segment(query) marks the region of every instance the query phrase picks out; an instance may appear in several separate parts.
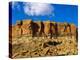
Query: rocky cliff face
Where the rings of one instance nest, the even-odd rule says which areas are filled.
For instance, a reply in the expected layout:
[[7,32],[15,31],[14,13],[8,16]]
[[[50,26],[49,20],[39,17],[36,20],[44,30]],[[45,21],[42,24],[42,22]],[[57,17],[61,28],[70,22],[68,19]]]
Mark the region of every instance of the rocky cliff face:
[[40,21],[24,20],[20,21],[17,21],[15,25],[9,26],[10,27],[9,30],[10,28],[9,33],[9,42],[10,48],[9,50],[11,51],[9,51],[11,58],[31,57],[47,56],[57,56],[61,55],[59,56],[66,55],[74,55],[78,54],[78,35],[77,37],[78,33],[77,35],[78,31],[76,30],[78,30],[74,24],[62,23],[57,22],[43,21],[44,22]]
[[69,36],[76,35],[77,28],[76,27],[74,24],[63,23],[59,23],[47,21],[40,22],[42,21],[37,21],[33,22],[32,20],[24,20],[22,21],[18,21],[17,20],[16,25],[12,26],[10,26],[10,32],[11,30],[10,36],[14,37],[24,35],[38,36],[51,37],[57,36],[55,37],[60,36],[64,36],[71,35]]

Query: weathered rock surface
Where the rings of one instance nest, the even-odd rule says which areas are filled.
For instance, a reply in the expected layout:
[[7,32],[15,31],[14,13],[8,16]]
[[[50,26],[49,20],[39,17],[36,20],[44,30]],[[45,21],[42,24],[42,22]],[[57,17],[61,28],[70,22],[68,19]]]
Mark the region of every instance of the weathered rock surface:
[[[19,36],[20,34],[20,36],[25,34],[29,35],[27,34],[32,34],[32,36],[37,36],[41,35],[42,37],[42,35],[47,37],[50,36],[51,37],[56,35],[56,36],[60,35],[58,36],[67,35],[72,35],[70,36],[75,35],[76,35],[76,29],[77,29],[75,25],[73,24],[63,23],[59,23],[47,21],[42,22],[40,21],[33,22],[32,20],[24,20],[22,21],[17,21],[16,25],[12,26],[12,36],[16,36],[15,37],[18,35]],[[11,28],[10,27],[10,29],[11,29]],[[11,35],[11,34],[10,33],[10,35]]]
[[64,55],[74,55],[78,54],[78,49],[77,44],[78,46],[77,37],[77,32],[78,34],[77,27],[73,24],[63,23],[59,23],[47,21],[41,22],[43,21],[35,21],[35,22],[31,20],[23,20],[21,21],[17,21],[16,25],[8,26],[10,27],[9,30],[10,30],[9,37],[10,41],[9,39],[9,43],[12,47],[12,53],[10,53],[10,54],[12,58],[27,57],[31,57],[46,56],[55,56],[59,55],[57,56]]
[[32,32],[31,28],[32,24],[32,21],[30,20],[24,20],[23,19],[21,28],[22,30],[22,34],[31,34]]

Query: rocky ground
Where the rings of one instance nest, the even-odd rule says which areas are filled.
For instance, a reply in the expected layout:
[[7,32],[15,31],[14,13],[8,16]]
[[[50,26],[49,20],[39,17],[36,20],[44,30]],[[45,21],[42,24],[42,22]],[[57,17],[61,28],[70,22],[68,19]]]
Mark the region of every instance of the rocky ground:
[[71,37],[67,36],[60,36],[56,38],[52,37],[51,39],[47,37],[48,38],[44,37],[32,37],[25,35],[22,36],[13,38],[12,38],[11,42],[12,40],[11,46],[12,44],[12,58],[18,58],[29,57],[33,57],[48,56],[55,56],[70,55],[74,55],[78,54],[78,50],[77,46],[78,44],[76,40],[76,37],[74,36]]

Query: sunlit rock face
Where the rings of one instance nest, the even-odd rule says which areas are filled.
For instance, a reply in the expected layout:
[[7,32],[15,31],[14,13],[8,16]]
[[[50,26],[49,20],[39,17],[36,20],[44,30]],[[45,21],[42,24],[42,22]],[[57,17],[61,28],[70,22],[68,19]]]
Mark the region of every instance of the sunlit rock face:
[[57,23],[58,35],[65,35],[64,31],[65,33],[64,29],[65,31],[66,25],[67,24],[62,23]]
[[50,25],[50,33],[55,35],[56,32],[56,28],[55,30],[56,26],[55,27],[56,23],[57,22],[51,22]]
[[[68,35],[76,35],[77,30],[75,29],[77,29],[75,25],[74,24],[62,23],[53,22],[47,21],[45,21],[41,22],[43,21],[39,21],[25,20],[21,20],[23,21],[18,21],[17,20],[16,25],[12,26],[10,26],[10,28],[12,31],[12,35],[13,37],[17,36],[21,35],[19,36],[23,35],[27,35],[31,34],[33,36],[40,36],[49,37],[57,36],[61,36],[65,35],[63,36]],[[12,27],[12,28],[11,29],[11,27]],[[11,34],[10,33],[10,35],[11,35]]]
[[12,37],[16,37],[21,35],[21,27],[20,29],[18,25],[15,26],[10,26],[10,30],[9,28],[10,32],[9,35]]
[[33,21],[28,19],[28,20],[17,21],[15,25],[10,25],[9,28],[9,39],[10,49],[13,49],[10,52],[11,59],[12,58],[27,57],[31,57],[46,56],[57,56],[61,55],[59,56],[66,55],[74,55],[78,54],[78,32],[77,28],[74,24],[64,23],[55,22],[49,21]]
[[75,25],[73,24],[71,24],[71,31],[72,35],[76,35],[77,29]]
[[45,21],[43,22],[44,26],[44,33],[47,38],[50,34],[50,21]]
[[21,28],[22,30],[22,34],[25,35],[25,34],[28,35],[32,33],[32,28],[31,30],[32,22],[31,20],[24,20],[23,19]]

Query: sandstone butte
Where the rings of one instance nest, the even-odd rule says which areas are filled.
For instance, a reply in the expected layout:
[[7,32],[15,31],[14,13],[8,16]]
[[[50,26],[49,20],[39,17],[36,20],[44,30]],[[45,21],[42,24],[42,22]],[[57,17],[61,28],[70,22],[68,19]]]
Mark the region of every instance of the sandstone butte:
[[18,20],[15,25],[10,25],[9,28],[10,33],[9,36],[13,38],[14,37],[25,35],[29,35],[33,37],[36,36],[42,36],[46,37],[51,36],[49,37],[64,35],[62,36],[69,35],[67,36],[71,35],[70,36],[74,35],[77,36],[77,27],[73,24],[66,23],[54,22],[52,21],[51,23],[48,19],[48,21],[33,21],[29,19],[30,20],[21,20],[23,21]]

